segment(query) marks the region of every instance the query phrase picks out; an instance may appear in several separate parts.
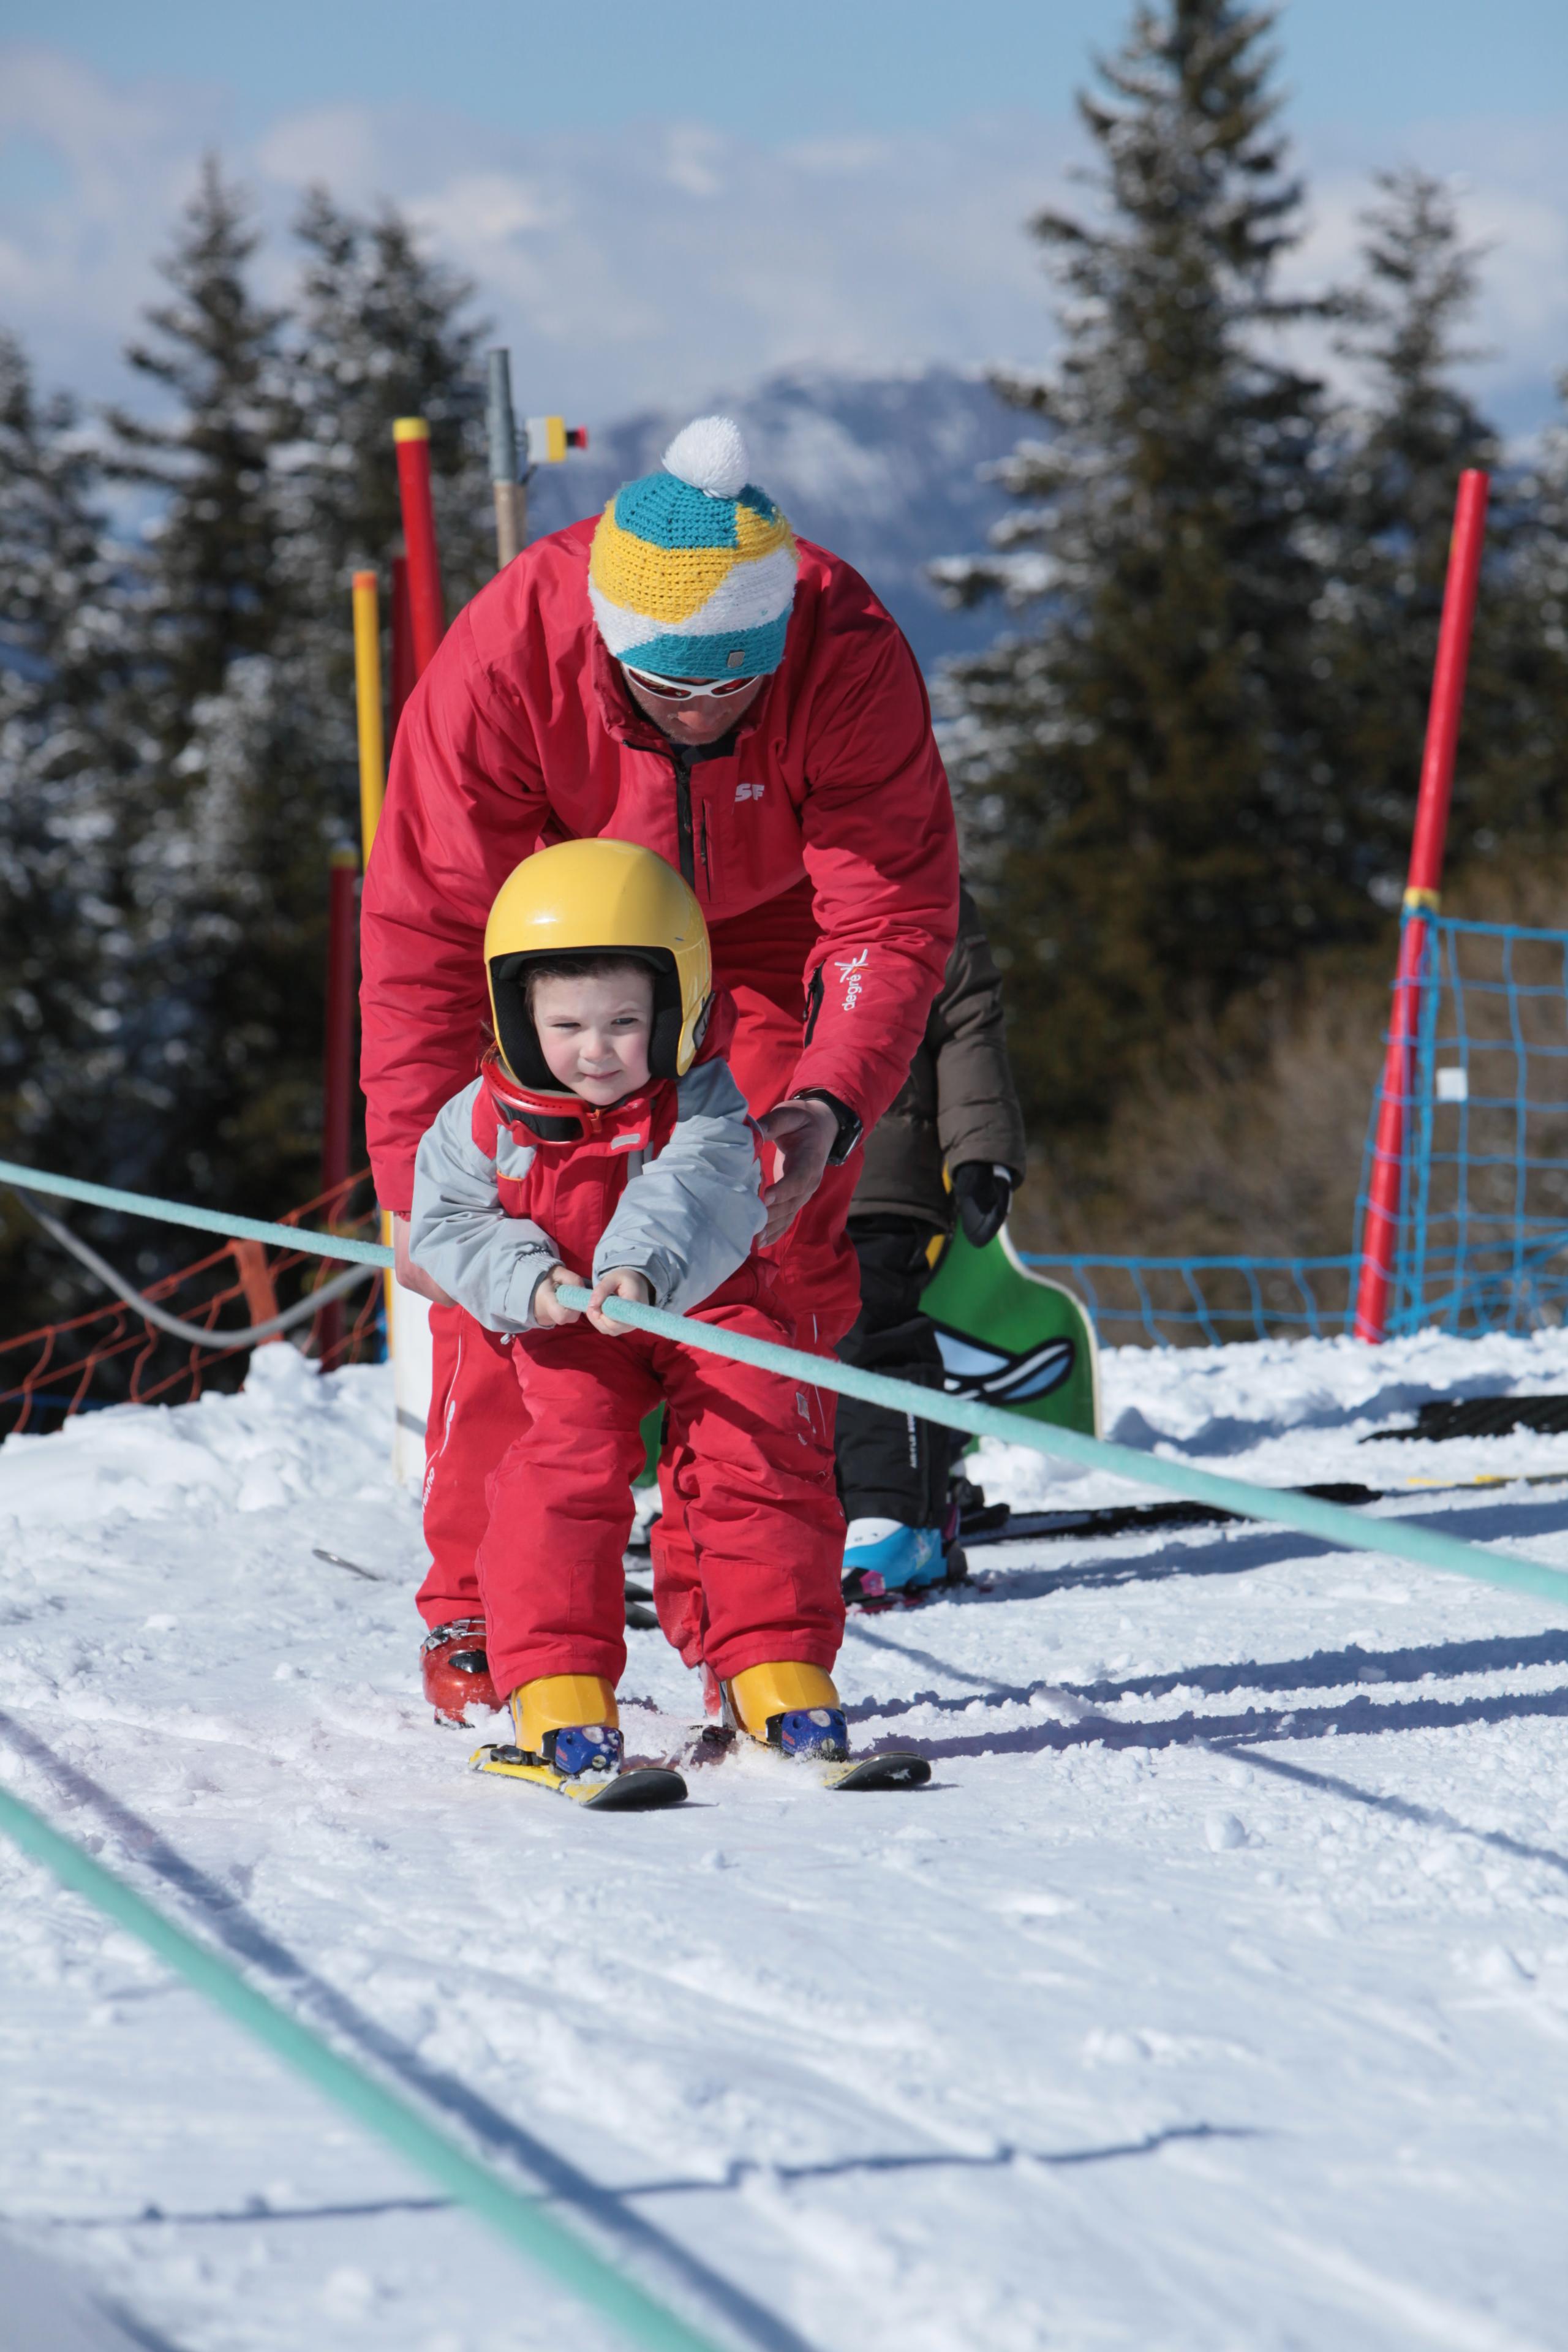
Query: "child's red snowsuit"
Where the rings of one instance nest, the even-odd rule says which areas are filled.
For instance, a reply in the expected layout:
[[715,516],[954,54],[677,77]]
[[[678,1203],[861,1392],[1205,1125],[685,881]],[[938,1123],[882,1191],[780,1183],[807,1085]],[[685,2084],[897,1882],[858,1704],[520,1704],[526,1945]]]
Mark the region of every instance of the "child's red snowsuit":
[[[638,1331],[610,1339],[584,1321],[563,1328],[499,1333],[462,1311],[459,1348],[512,1356],[527,1422],[497,1465],[484,1429],[453,1416],[430,1464],[445,1486],[484,1476],[488,1525],[477,1559],[492,1680],[503,1695],[536,1677],[575,1671],[617,1682],[625,1665],[623,1554],[632,1518],[631,1482],[644,1459],[640,1421],[662,1402],[669,1413],[666,1446],[694,1549],[697,1581],[654,1591],[666,1633],[689,1664],[704,1662],[725,1680],[750,1665],[787,1657],[830,1668],[841,1641],[843,1520],[834,1478],[830,1419],[819,1392]],[[634,1171],[657,1159],[677,1128],[678,1087],[658,1081],[602,1112],[570,1097],[531,1096],[502,1080],[491,1057],[479,1083],[447,1108],[467,1126],[476,1169],[505,1216],[542,1228],[552,1247],[521,1261],[510,1307],[520,1321],[538,1274],[554,1259],[586,1275]],[[782,1345],[796,1342],[770,1266],[752,1253],[687,1314]],[[442,1257],[438,1219],[416,1196],[416,1256],[450,1286],[453,1259]],[[700,1060],[710,1061],[727,1020],[720,1019]]]

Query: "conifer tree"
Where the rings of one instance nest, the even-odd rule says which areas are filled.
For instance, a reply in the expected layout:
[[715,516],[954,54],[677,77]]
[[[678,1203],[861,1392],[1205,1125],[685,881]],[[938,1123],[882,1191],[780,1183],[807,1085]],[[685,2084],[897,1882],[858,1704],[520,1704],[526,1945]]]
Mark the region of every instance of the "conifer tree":
[[[105,542],[97,465],[68,397],[40,398],[20,343],[0,332],[0,608],[6,619],[0,648],[0,1153],[40,1167],[88,1174],[98,1162],[100,1129],[86,1108],[111,1092],[120,1071],[119,1023],[123,937],[115,914],[116,886],[110,850],[113,805],[134,770],[137,747],[126,704],[126,641],[117,609],[115,566]],[[67,1307],[78,1292],[74,1270],[23,1221],[6,1215],[0,1265],[7,1328],[17,1329]]]
[[[1332,587],[1326,600],[1317,671],[1337,709],[1338,763],[1360,786],[1359,824],[1384,899],[1395,898],[1407,858],[1458,477],[1468,467],[1499,473],[1497,433],[1454,380],[1454,369],[1468,355],[1458,339],[1476,293],[1478,252],[1462,245],[1454,201],[1440,180],[1413,168],[1376,175],[1380,199],[1364,213],[1363,276],[1340,348],[1363,372],[1364,400],[1346,419],[1341,469],[1342,494]],[[1508,484],[1495,480],[1488,535],[1489,560],[1479,610],[1481,627],[1467,699],[1473,739],[1477,709],[1494,698],[1482,644],[1493,641],[1498,598],[1509,596],[1507,547],[1513,521]],[[1468,757],[1460,767],[1451,841],[1458,855],[1473,827],[1479,770]]]
[[174,400],[173,419],[162,424],[115,412],[116,471],[158,494],[159,510],[143,549],[137,611],[149,730],[156,751],[150,772],[125,808],[124,855],[136,939],[136,1019],[121,1134],[135,1181],[193,1197],[273,1212],[311,1189],[319,1107],[326,855],[334,828],[292,653],[296,614],[281,544],[278,465],[298,431],[281,357],[283,314],[256,302],[248,272],[257,240],[241,195],[209,160],[163,270],[174,298],[148,312],[149,335],[130,349],[132,365]]
[[384,622],[389,625],[391,562],[403,544],[392,426],[397,416],[417,415],[428,421],[437,530],[448,617],[476,591],[493,569],[489,489],[483,429],[484,385],[479,345],[484,324],[469,318],[470,284],[422,253],[408,223],[389,205],[369,218],[342,210],[319,187],[309,194],[294,226],[307,257],[287,346],[295,439],[279,486],[282,523],[281,559],[287,573],[302,683],[338,821],[349,839],[357,834],[352,637],[348,627],[350,577],[359,568],[376,569],[382,582]]
[[118,443],[113,469],[120,478],[154,492],[160,506],[142,615],[149,653],[158,656],[161,734],[173,755],[184,747],[196,698],[220,691],[233,658],[270,651],[279,625],[275,455],[292,431],[278,347],[285,313],[256,303],[247,273],[258,242],[239,191],[225,184],[216,158],[207,157],[170,257],[160,266],[174,298],[145,313],[148,334],[127,349],[129,365],[175,404],[174,421],[157,424],[117,407],[109,415]]
[[1504,478],[1503,527],[1506,564],[1502,583],[1484,572],[1455,795],[1462,845],[1479,859],[1514,866],[1543,850],[1555,861],[1568,815],[1568,378],[1566,373],[1558,381],[1559,410],[1553,422]]
[[1138,6],[1128,40],[1079,107],[1095,148],[1096,212],[1082,220],[1046,212],[1032,224],[1061,287],[1062,361],[1047,377],[993,379],[1042,429],[1018,446],[1004,478],[1020,503],[988,558],[938,567],[950,593],[1041,600],[1042,625],[951,670],[952,761],[963,796],[970,856],[1009,971],[1014,1053],[1033,1118],[1042,1127],[1100,1122],[1147,1048],[1174,1016],[1212,1014],[1303,950],[1364,919],[1352,839],[1310,671],[1314,604],[1321,584],[1312,538],[1325,513],[1323,393],[1282,353],[1282,331],[1330,306],[1281,294],[1278,267],[1298,236],[1300,195],[1276,120],[1266,14],[1226,0],[1165,0]]
[[422,252],[409,223],[389,204],[369,217],[345,211],[319,186],[309,194],[294,226],[306,256],[292,343],[292,388],[299,416],[300,446],[289,474],[292,567],[311,566],[307,597],[313,613],[339,612],[348,572],[359,566],[386,569],[401,544],[401,521],[391,433],[395,417],[417,415],[429,423],[431,462],[448,611],[466,601],[494,568],[484,437],[483,322],[468,315],[473,291],[470,283]]

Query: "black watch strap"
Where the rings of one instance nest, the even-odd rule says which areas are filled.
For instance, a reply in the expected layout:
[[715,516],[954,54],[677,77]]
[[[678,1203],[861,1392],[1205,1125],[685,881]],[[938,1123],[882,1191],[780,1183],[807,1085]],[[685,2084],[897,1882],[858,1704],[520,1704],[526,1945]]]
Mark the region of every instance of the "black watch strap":
[[860,1116],[829,1091],[821,1087],[810,1087],[800,1091],[799,1099],[820,1099],[833,1111],[837,1124],[837,1131],[833,1148],[828,1156],[828,1166],[842,1166],[859,1140],[864,1128]]

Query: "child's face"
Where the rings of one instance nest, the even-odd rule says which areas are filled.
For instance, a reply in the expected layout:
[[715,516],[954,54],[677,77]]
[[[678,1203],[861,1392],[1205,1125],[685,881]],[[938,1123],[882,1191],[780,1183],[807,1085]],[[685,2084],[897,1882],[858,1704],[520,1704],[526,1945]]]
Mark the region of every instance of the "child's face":
[[609,1106],[647,1083],[653,1005],[652,973],[620,973],[575,977],[545,977],[536,982],[531,998],[532,1017],[543,1058],[558,1083],[594,1106]]

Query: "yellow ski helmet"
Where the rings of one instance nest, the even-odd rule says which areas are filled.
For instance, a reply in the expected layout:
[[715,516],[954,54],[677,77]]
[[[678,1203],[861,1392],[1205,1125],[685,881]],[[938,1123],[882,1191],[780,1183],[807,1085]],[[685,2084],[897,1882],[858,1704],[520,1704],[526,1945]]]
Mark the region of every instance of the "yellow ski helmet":
[[558,1092],[540,1049],[527,999],[529,967],[571,956],[605,954],[646,961],[654,975],[654,1011],[649,1049],[651,1076],[676,1078],[688,1071],[700,1040],[712,986],[710,945],[702,912],[692,891],[665,860],[647,848],[610,838],[567,841],[537,852],[515,867],[495,898],[487,923],[484,950],[497,1045],[506,1071],[523,1087]]

